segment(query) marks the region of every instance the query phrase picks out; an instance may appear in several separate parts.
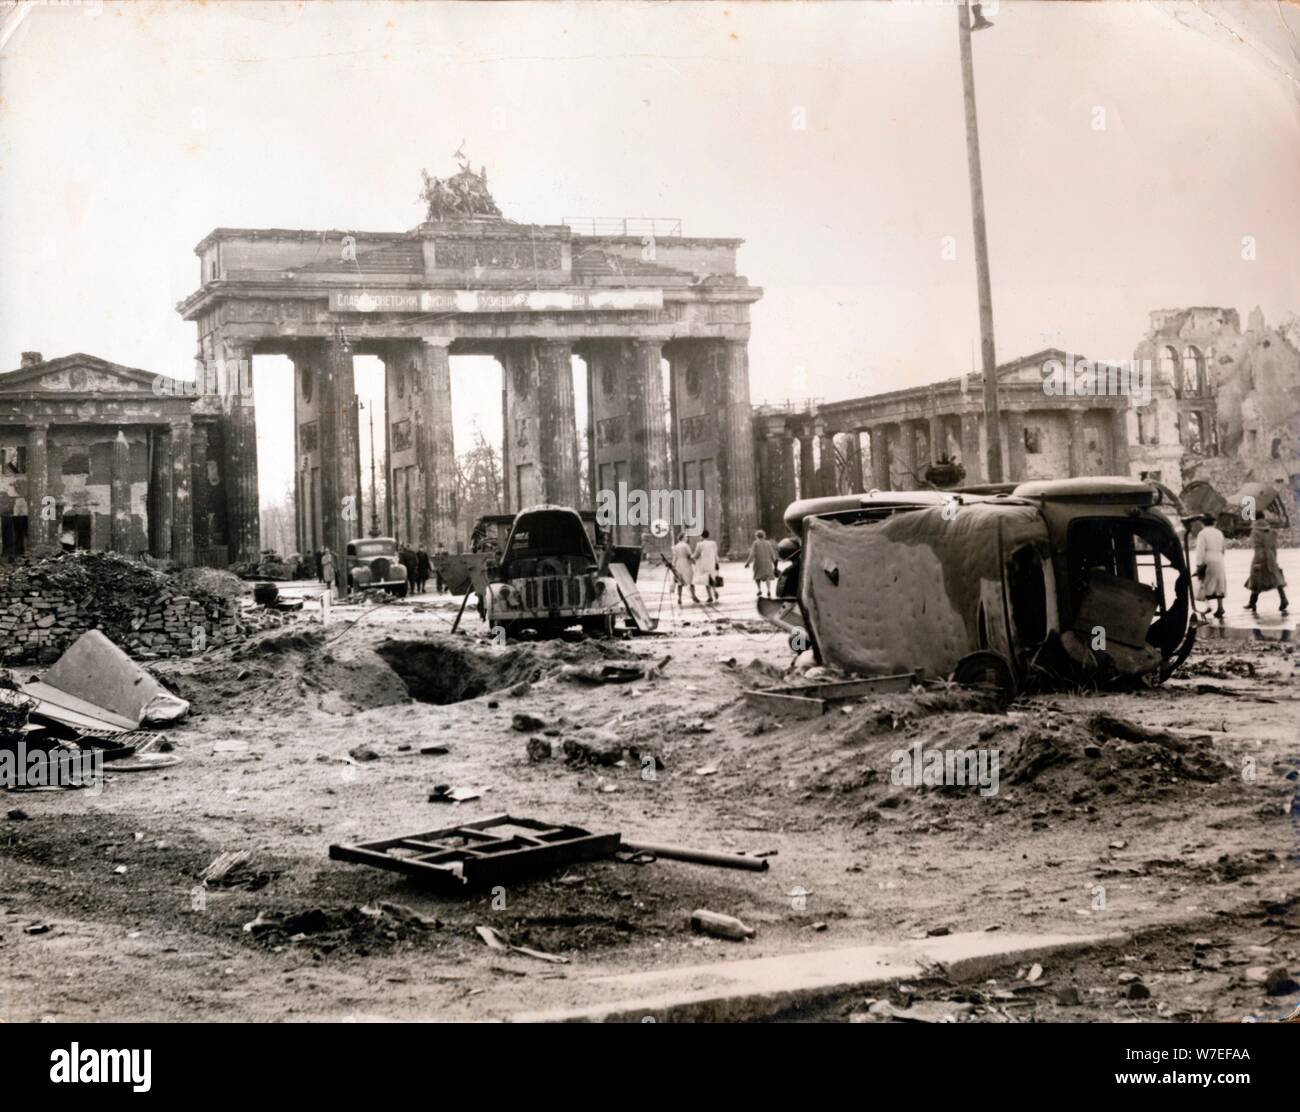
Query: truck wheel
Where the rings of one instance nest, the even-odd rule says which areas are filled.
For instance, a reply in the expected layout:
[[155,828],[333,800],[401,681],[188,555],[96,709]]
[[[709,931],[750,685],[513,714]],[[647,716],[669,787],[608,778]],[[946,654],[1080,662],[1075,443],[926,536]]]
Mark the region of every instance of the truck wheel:
[[393,594],[397,597],[402,598],[406,597],[408,590],[408,584],[401,584],[393,589]]

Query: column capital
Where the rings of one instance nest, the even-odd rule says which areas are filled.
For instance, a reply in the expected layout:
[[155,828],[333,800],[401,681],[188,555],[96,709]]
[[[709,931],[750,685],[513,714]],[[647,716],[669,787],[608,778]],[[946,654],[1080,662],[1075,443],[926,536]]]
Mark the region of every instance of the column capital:
[[454,337],[439,335],[437,336],[421,336],[421,342],[431,348],[448,349],[453,341]]

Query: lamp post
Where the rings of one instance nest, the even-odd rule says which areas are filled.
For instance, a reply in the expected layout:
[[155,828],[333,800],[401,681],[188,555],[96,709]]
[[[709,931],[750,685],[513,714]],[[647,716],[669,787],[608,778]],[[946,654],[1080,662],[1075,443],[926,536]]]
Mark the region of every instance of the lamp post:
[[370,537],[376,537],[380,535],[379,523],[377,510],[378,506],[377,499],[375,451],[373,413],[373,407],[370,407],[369,418],[370,442],[370,466],[371,474],[370,489],[371,510]]
[[[989,270],[971,44],[971,30],[982,30],[993,26],[983,17],[979,3],[968,7],[964,0],[958,4],[959,39],[965,111],[967,147],[978,291],[987,453],[986,458],[986,478],[988,482],[1002,482],[1001,439],[997,376]],[[973,28],[971,21],[972,8],[975,19]]]

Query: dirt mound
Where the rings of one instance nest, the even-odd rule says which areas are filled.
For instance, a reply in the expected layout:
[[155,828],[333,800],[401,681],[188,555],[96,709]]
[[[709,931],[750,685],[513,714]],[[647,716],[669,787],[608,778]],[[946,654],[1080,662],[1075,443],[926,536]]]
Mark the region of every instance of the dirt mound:
[[[734,792],[751,797],[797,793],[824,815],[840,812],[847,818],[898,806],[981,807],[996,799],[999,806],[1023,808],[1029,818],[1044,805],[1085,813],[1101,798],[1137,801],[1197,791],[1230,778],[1234,771],[1208,735],[1151,729],[1099,710],[1084,714],[1054,705],[1020,703],[1000,712],[996,693],[955,689],[905,693],[874,698],[820,719],[763,730],[765,761],[739,770]],[[668,767],[674,767],[675,743],[664,754]]]

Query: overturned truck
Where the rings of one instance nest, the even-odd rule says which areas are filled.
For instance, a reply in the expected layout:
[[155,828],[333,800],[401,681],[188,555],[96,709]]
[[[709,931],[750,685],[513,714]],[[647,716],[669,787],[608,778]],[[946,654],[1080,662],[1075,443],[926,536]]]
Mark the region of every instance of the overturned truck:
[[1161,494],[1147,484],[1123,478],[1084,478],[948,491],[885,492],[802,500],[788,507],[784,521],[793,536],[782,543],[791,562],[780,578],[778,598],[760,603],[764,616],[791,632],[793,645],[805,644],[821,663],[855,673],[892,674],[906,672],[967,682],[993,682],[1011,691],[1081,682],[1118,686],[1159,683],[1169,676],[1189,654],[1195,633],[1189,573],[1177,535],[1158,507]]

